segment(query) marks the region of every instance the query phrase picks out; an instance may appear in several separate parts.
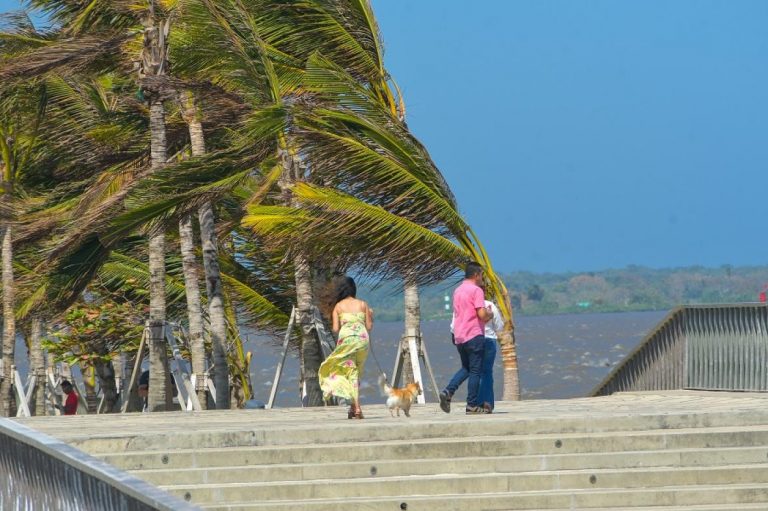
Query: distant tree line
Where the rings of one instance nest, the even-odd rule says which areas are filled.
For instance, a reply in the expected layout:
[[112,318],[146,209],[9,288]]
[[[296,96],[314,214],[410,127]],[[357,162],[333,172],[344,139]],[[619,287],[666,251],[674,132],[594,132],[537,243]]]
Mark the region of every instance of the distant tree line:
[[[652,269],[639,266],[590,272],[547,273],[517,272],[500,275],[511,293],[512,304],[517,315],[530,315],[593,312],[618,312],[668,309],[681,304],[757,302],[759,293],[768,282],[768,266],[750,267],[738,267],[724,265],[718,268],[692,267],[663,269]],[[433,319],[449,317],[450,313],[445,307],[445,296],[450,296],[455,282],[451,281],[422,289],[421,308],[424,317]],[[402,317],[402,298],[384,285],[372,291],[372,300],[381,319],[398,320]]]

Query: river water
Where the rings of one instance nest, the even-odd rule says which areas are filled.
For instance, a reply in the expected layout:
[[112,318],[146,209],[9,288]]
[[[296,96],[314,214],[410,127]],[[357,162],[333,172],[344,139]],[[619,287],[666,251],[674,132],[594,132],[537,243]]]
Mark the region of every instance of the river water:
[[[665,311],[556,315],[519,317],[516,321],[516,333],[522,398],[527,399],[552,399],[585,396],[620,362],[665,315]],[[422,323],[422,333],[438,387],[443,388],[460,365],[458,354],[450,339],[447,321],[428,321]],[[403,322],[380,322],[375,325],[371,334],[374,354],[387,374],[391,375],[398,343],[404,329]],[[252,364],[253,387],[256,399],[267,402],[280,352],[278,347],[266,346],[260,348],[253,347],[254,357]],[[276,399],[276,406],[296,406],[300,405],[298,383],[298,363],[294,354],[289,354]],[[361,388],[361,400],[365,404],[382,402],[377,386],[378,369],[373,358],[369,355]],[[498,400],[502,395],[502,367],[499,353],[495,366],[495,394]],[[427,400],[434,402],[436,398],[425,375]],[[466,382],[456,395],[455,400],[464,400],[466,396]]]
[[[523,399],[557,399],[587,395],[642,339],[665,315],[665,311],[556,315],[519,317],[516,321],[516,331],[521,391]],[[460,365],[458,355],[450,339],[447,321],[427,321],[422,323],[423,337],[438,386],[443,388]],[[247,337],[246,349],[253,352],[251,371],[255,400],[267,402],[282,348],[272,341],[252,335]],[[374,354],[386,373],[391,376],[398,343],[404,329],[403,322],[378,322],[371,333]],[[275,406],[300,406],[297,355],[291,352],[288,356],[278,390]],[[362,404],[382,402],[377,385],[378,370],[373,357],[369,355],[361,388]],[[502,367],[499,353],[495,366],[495,395],[498,400],[502,395]],[[20,374],[27,375],[26,349],[22,341],[17,344]],[[435,403],[436,397],[425,374],[426,399]],[[455,400],[464,400],[466,396],[466,383],[455,396]]]

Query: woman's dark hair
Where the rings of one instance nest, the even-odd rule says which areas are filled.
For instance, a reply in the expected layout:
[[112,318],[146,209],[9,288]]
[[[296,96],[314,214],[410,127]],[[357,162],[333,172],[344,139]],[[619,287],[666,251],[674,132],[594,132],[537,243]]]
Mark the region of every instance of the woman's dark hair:
[[351,277],[347,276],[340,276],[336,278],[336,291],[335,302],[337,303],[344,299],[349,297],[356,298],[356,285],[354,281]]

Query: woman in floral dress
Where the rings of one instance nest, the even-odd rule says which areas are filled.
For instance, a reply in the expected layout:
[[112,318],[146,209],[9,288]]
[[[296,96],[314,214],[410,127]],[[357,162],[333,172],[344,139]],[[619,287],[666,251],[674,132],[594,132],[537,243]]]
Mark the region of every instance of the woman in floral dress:
[[369,347],[369,333],[373,324],[373,311],[366,302],[356,298],[356,286],[352,277],[340,277],[337,285],[336,302],[332,314],[332,330],[339,335],[336,348],[321,365],[319,371],[320,385],[326,400],[333,396],[353,402],[348,414],[348,418],[362,419],[363,417],[359,401],[359,384]]

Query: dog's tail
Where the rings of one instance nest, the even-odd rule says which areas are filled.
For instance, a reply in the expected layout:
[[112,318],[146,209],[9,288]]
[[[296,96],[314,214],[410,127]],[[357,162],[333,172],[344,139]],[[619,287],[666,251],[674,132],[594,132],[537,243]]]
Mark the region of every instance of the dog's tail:
[[383,372],[379,377],[378,381],[382,395],[382,396],[387,397],[388,397],[391,390],[391,386],[388,384],[386,376]]

